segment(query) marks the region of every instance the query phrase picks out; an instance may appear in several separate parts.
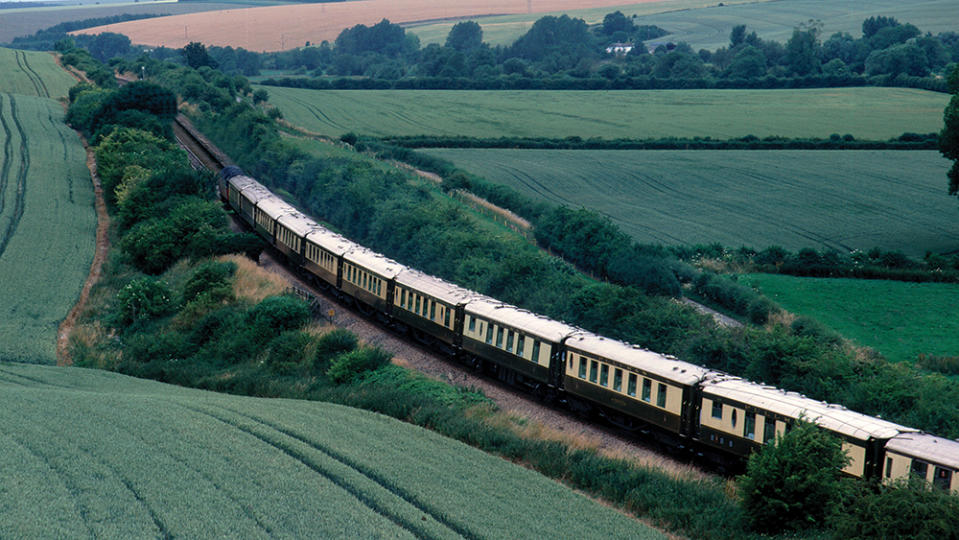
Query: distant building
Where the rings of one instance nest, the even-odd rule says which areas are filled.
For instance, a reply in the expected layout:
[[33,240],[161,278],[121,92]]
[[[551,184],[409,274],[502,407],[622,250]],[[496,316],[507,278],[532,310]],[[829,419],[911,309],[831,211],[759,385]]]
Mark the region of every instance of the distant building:
[[624,55],[628,54],[632,50],[634,46],[632,43],[613,43],[605,48],[607,54]]

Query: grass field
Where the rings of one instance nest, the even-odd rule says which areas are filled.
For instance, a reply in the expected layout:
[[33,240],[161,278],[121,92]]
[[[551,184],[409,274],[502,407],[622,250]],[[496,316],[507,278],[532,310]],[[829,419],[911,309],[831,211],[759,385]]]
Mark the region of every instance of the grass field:
[[853,134],[858,139],[887,139],[908,132],[939,132],[948,95],[920,90],[895,88],[855,88],[787,90],[554,91],[326,91],[273,87],[256,87],[267,89],[271,101],[293,122],[315,132],[337,137],[348,132],[378,136],[397,135],[428,135],[490,137],[561,137],[642,138],[710,136],[724,139],[748,135],[827,138],[832,133]]
[[792,313],[811,317],[861,345],[876,349],[892,361],[914,361],[920,353],[942,356],[959,356],[959,284],[912,283],[878,280],[803,278],[782,275],[752,274],[742,277],[743,281],[758,287],[763,292]]
[[[847,32],[859,38],[863,19],[877,15],[892,16],[903,22],[912,23],[922,30],[934,33],[954,31],[959,23],[959,13],[953,0],[918,0],[910,3],[897,0],[838,0],[830,2],[810,0],[724,2],[721,8],[718,3],[692,0],[670,0],[661,2],[637,4],[597,9],[567,10],[568,15],[581,18],[591,24],[601,23],[604,15],[617,9],[628,16],[636,15],[634,22],[639,25],[657,25],[673,33],[660,40],[690,43],[695,49],[706,48],[711,50],[728,44],[732,26],[743,24],[763,38],[783,42],[788,41],[794,27],[811,19],[823,21],[823,40],[836,32]],[[484,41],[492,44],[509,45],[528,30],[542,14],[522,14],[472,18],[483,27]],[[423,43],[443,43],[455,20],[412,25],[411,30],[418,35]]]
[[640,242],[671,244],[719,242],[730,247],[779,245],[791,250],[803,248],[867,249],[877,246],[920,256],[926,251],[947,252],[959,251],[959,223],[956,200],[946,194],[948,161],[932,151],[634,151],[437,149],[427,151],[494,182],[505,184],[531,196],[574,207],[583,206],[600,211]]
[[376,414],[325,403],[229,396],[170,386],[100,371],[0,363],[0,494],[0,536],[47,538],[231,537],[392,538],[663,538],[660,534],[611,509],[594,502],[542,476],[426,430]]
[[2,151],[0,166],[0,310],[0,359],[46,363],[55,363],[55,344],[57,327],[77,298],[93,257],[96,220],[93,204],[93,190],[85,163],[85,153],[76,134],[62,123],[63,111],[61,104],[49,99],[12,94],[0,94],[0,144]]
[[67,96],[70,87],[78,82],[58,65],[50,53],[23,51],[12,49],[0,48],[0,83],[0,92],[2,92],[57,99]]

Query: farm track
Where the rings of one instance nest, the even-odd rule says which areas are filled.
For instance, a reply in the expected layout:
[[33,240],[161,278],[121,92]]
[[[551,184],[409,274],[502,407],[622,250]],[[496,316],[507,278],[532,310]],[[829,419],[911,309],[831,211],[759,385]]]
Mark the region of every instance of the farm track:
[[51,97],[48,89],[43,80],[29,64],[26,53],[23,51],[16,50],[15,53],[15,57],[18,67],[25,73],[37,92],[37,96],[49,98]]
[[[335,308],[332,324],[356,333],[364,341],[381,347],[395,355],[400,364],[415,370],[431,378],[464,387],[478,389],[508,414],[520,416],[544,428],[549,439],[564,440],[596,449],[603,455],[628,460],[641,466],[649,466],[679,477],[705,478],[714,476],[697,465],[663,451],[652,441],[645,441],[618,429],[581,418],[570,412],[538,402],[532,397],[491,377],[469,371],[466,367],[439,353],[391,332],[363,316],[351,306],[308,284],[287,267],[281,256],[268,249],[261,256],[258,264],[266,270],[280,275],[292,285],[309,292],[319,299],[323,306],[322,313]],[[201,143],[192,131],[184,130],[185,139],[179,140],[191,147],[211,144],[207,141]],[[244,230],[246,225],[234,216],[230,224],[236,230]],[[199,153],[226,155],[214,147],[212,151],[203,150]]]
[[[26,179],[30,164],[30,156],[27,135],[17,114],[16,101],[12,94],[6,94],[10,104],[10,114],[20,139],[20,161],[17,175],[15,180],[16,184],[12,211],[5,231],[0,232],[0,256],[2,256],[18,227],[24,213],[26,190]],[[7,136],[7,141],[11,143],[9,147],[5,144],[4,153],[5,160],[9,160],[13,152],[9,126],[2,118],[4,131]],[[6,162],[2,176],[7,179],[0,188],[4,190],[9,179],[9,169]],[[0,200],[0,212],[3,212],[3,204]],[[2,102],[0,102],[0,111],[2,111]],[[4,116],[0,112],[0,117]]]

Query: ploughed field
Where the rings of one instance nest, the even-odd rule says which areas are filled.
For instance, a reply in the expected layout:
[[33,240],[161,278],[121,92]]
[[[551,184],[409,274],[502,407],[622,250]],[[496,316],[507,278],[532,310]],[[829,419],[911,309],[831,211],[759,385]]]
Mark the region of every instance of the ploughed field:
[[959,223],[956,219],[955,199],[946,195],[948,162],[937,151],[879,151],[697,150],[693,151],[603,150],[432,149],[423,151],[449,161],[492,182],[511,186],[524,194],[558,204],[594,209],[604,214],[639,242],[673,245],[717,242],[730,247],[748,246],[761,249],[775,244],[794,251],[806,247],[846,251],[876,247],[922,257],[927,250],[939,253],[959,250]]
[[0,488],[7,496],[0,499],[0,537],[72,538],[81,537],[133,537],[505,538],[584,537],[661,538],[660,534],[545,477],[429,431],[373,413],[325,403],[231,396],[177,387],[95,370],[0,363]]
[[868,280],[825,278],[803,278],[783,275],[751,274],[740,278],[741,282],[754,286],[792,313],[813,318],[859,344],[876,349],[892,361],[915,361],[919,354],[939,356],[959,356],[959,319],[956,307],[959,303],[959,284],[915,283],[881,280]]
[[[96,226],[93,189],[85,162],[85,153],[78,136],[63,123],[63,109],[61,104],[51,99],[0,92],[0,256],[0,359],[54,364],[57,327],[78,297],[93,258]],[[29,80],[49,81],[42,77],[36,79],[31,76]]]
[[942,126],[942,117],[949,95],[903,88],[849,88],[776,90],[473,91],[439,90],[418,91],[358,90],[316,90],[260,86],[268,91],[271,100],[289,120],[311,131],[336,137],[348,132],[377,136],[422,135],[482,137],[619,138],[706,137],[725,139],[749,135],[828,138],[832,134],[852,134],[858,139],[885,140],[907,132],[924,133],[938,132]]
[[54,62],[54,58],[50,53],[26,51],[4,48],[0,48],[0,92],[10,93],[56,99],[67,96],[70,87],[76,84],[76,80]]
[[125,34],[136,44],[181,48],[193,40],[208,45],[240,47],[255,51],[278,51],[303,46],[308,42],[318,44],[325,40],[333,42],[342,30],[359,24],[372,25],[385,18],[395,23],[461,18],[492,14],[543,13],[576,9],[622,5],[622,0],[456,0],[452,2],[438,2],[431,0],[355,0],[347,2],[290,5],[199,13],[120,23],[81,30],[76,33],[93,34],[112,32]]

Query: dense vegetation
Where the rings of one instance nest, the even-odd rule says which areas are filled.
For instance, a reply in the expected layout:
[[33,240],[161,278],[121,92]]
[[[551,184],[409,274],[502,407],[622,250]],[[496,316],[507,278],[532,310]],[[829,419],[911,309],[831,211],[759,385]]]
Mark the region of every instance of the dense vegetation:
[[[213,56],[222,56],[233,69],[252,75],[262,66],[274,69],[296,69],[333,80],[274,80],[270,84],[301,85],[317,88],[450,88],[537,89],[774,88],[881,85],[914,86],[944,91],[944,84],[925,77],[959,60],[959,33],[922,34],[918,28],[890,17],[870,17],[862,23],[863,36],[856,38],[847,33],[837,33],[822,40],[820,24],[800,24],[786,43],[762,40],[744,25],[733,27],[727,47],[696,52],[687,44],[650,41],[667,33],[656,26],[637,26],[619,11],[606,15],[602,24],[591,27],[583,20],[566,16],[544,16],[510,46],[491,47],[482,41],[482,27],[473,21],[454,24],[444,45],[431,44],[420,50],[418,39],[385,20],[373,26],[358,25],[343,32],[334,43],[268,55],[257,64],[232,62],[235,50],[212,51]],[[609,47],[627,42],[631,48],[626,54],[614,53]],[[365,83],[345,78],[363,76]],[[642,41],[652,42],[652,51]]]

